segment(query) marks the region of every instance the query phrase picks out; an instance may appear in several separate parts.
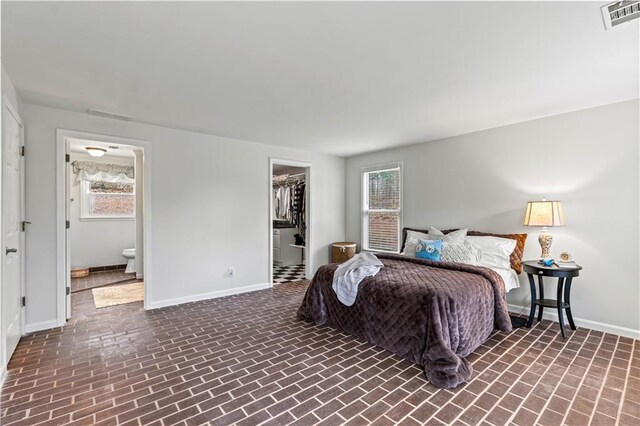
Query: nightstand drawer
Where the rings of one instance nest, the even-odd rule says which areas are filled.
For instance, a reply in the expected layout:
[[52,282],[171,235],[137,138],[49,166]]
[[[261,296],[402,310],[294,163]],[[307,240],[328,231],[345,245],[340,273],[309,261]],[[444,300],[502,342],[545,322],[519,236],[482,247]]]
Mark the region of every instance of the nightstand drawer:
[[540,270],[536,272],[536,275],[549,276],[553,276],[553,271],[544,270]]
[[558,267],[554,266],[546,267],[540,264],[535,263],[531,261],[524,261],[523,264],[523,270],[527,273],[535,276],[554,277],[558,278],[563,277],[575,277],[579,276],[579,272],[582,268],[581,267],[571,268],[566,268]]

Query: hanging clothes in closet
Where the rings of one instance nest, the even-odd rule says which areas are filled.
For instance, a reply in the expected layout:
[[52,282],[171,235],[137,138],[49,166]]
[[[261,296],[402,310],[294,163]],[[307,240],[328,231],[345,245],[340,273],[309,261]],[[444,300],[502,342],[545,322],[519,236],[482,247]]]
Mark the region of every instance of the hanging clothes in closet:
[[281,183],[278,183],[278,187],[274,189],[274,218],[281,220],[286,220],[295,225],[303,232],[306,228],[306,187],[305,182],[298,179],[293,180],[285,179],[283,182],[280,178]]
[[292,215],[292,223],[299,226],[305,222],[305,183],[303,182],[294,186],[292,192],[292,205],[291,209]]
[[275,218],[280,219],[291,221],[291,216],[292,192],[290,186],[281,186],[274,190],[274,200]]

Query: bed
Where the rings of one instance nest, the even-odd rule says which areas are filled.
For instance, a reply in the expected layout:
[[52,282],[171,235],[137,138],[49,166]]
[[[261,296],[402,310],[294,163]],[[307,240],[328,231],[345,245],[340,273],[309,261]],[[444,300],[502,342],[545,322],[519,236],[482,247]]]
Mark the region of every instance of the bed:
[[334,328],[391,351],[403,358],[422,367],[428,380],[439,388],[452,388],[470,380],[472,367],[465,357],[476,349],[497,329],[507,332],[512,330],[505,295],[505,283],[498,273],[488,268],[452,262],[438,262],[389,254],[376,254],[384,266],[375,277],[367,277],[361,282],[355,304],[346,307],[339,301],[332,288],[333,274],[338,265],[331,264],[320,267],[312,280],[297,314],[299,319]]

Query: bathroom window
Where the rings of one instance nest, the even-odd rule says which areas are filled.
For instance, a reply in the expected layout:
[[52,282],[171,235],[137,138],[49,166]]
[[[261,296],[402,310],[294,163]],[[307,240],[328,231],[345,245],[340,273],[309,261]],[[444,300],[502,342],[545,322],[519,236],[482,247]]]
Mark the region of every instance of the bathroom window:
[[134,218],[135,206],[135,188],[133,184],[121,183],[114,183],[103,181],[93,181],[83,180],[81,184],[80,196],[81,200],[81,219],[130,219]]

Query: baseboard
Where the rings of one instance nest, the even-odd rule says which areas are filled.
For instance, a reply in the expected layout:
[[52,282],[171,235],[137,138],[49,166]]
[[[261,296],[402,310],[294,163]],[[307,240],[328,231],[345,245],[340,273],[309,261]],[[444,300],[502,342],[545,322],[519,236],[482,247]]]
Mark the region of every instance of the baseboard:
[[124,269],[126,268],[127,264],[119,264],[115,265],[109,265],[93,267],[89,267],[91,273],[92,272],[98,272],[113,271],[117,270]]
[[46,330],[58,327],[60,326],[57,320],[49,320],[51,321],[46,321],[35,323],[30,324],[26,324],[25,327],[24,333],[30,333],[38,331]]
[[170,306],[210,299],[222,297],[265,289],[271,288],[271,283],[261,283],[242,287],[205,293],[184,297],[151,302],[148,302],[147,309],[155,309]]
[[[632,329],[604,323],[578,318],[574,316],[574,321],[577,327],[581,327],[604,332],[635,339],[640,339],[640,330],[636,330]],[[543,319],[552,320],[550,321],[558,322],[558,315],[555,308],[548,308],[543,311]],[[528,305],[527,307],[510,304],[508,306],[510,312],[518,313],[522,313],[527,316],[531,308]],[[565,316],[565,325],[568,324]]]

